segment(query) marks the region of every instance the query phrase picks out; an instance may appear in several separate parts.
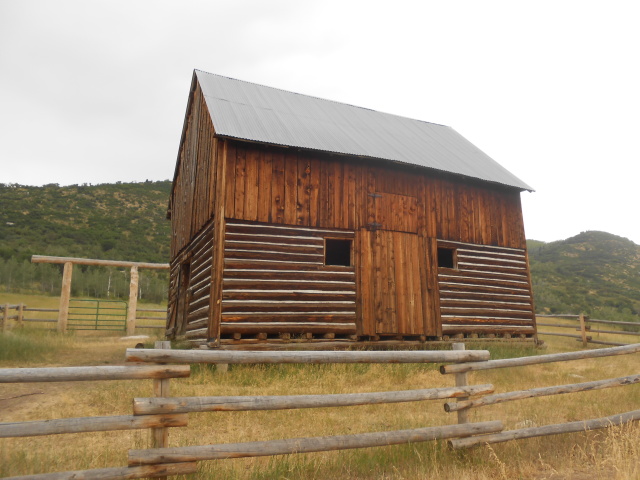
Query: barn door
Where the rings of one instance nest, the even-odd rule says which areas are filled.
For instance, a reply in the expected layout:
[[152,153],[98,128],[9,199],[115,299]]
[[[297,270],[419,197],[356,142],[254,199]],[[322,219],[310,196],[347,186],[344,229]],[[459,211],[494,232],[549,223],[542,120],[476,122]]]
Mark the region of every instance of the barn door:
[[360,230],[360,246],[361,250],[360,267],[363,334],[396,335],[425,335],[423,316],[423,302],[425,295],[421,288],[418,236],[410,233],[381,230]]

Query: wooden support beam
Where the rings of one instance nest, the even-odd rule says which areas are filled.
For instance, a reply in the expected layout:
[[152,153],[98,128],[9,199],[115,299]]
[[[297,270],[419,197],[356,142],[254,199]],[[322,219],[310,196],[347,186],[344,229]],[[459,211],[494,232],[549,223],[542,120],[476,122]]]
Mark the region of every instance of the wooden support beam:
[[224,351],[202,350],[170,350],[134,349],[128,348],[126,352],[126,360],[130,362],[203,363],[223,363],[236,364],[259,363],[389,363],[428,363],[469,362],[487,360],[491,354],[486,350],[450,351],[322,351],[318,352],[308,351],[279,351],[275,352],[263,351]]
[[31,263],[39,263],[62,264],[70,263],[80,265],[103,266],[123,267],[127,268],[135,266],[139,268],[159,269],[164,270],[171,268],[169,264],[165,264],[123,261],[111,260],[92,259],[72,257],[65,257],[47,256],[33,255],[31,259]]
[[311,395],[275,396],[240,396],[153,398],[135,398],[133,405],[134,415],[144,415],[164,413],[183,413],[194,412],[227,411],[270,410],[308,408],[318,408],[407,402],[464,397],[475,395],[483,395],[494,391],[493,385],[486,384],[462,387],[452,387],[399,391],[346,394]]
[[114,380],[137,379],[150,379],[186,377],[190,376],[190,365],[143,365],[133,366],[105,366],[71,367],[27,368],[6,368],[0,369],[0,383],[62,382],[73,381]]
[[606,417],[597,419],[576,421],[574,422],[550,425],[509,431],[488,435],[483,435],[474,437],[454,439],[448,442],[451,448],[456,449],[466,448],[477,445],[505,442],[505,441],[544,436],[568,433],[582,432],[590,430],[601,429],[619,425],[640,420],[640,409],[626,413],[613,415]]
[[232,458],[265,456],[361,448],[427,441],[501,431],[503,427],[501,420],[487,422],[393,431],[334,436],[299,438],[241,443],[144,450],[129,450],[129,465],[145,465],[163,462],[183,462]]

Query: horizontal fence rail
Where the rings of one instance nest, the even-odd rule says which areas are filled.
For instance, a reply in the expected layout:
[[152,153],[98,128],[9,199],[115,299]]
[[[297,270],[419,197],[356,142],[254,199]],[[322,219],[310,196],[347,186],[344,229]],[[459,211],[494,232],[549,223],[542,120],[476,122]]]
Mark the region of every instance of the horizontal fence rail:
[[153,379],[161,379],[185,377],[190,376],[190,366],[180,365],[169,366],[149,365],[141,365],[139,366],[94,366],[72,367],[30,368],[12,368],[0,369],[0,383],[58,382],[104,380]]
[[[16,321],[13,326],[22,326],[26,323],[45,323],[58,324],[60,320],[59,317],[60,308],[46,308],[30,307],[24,304],[9,304],[5,305],[0,305],[0,331],[8,331],[12,326],[10,320]],[[145,330],[162,330],[166,328],[166,309],[145,309],[137,308],[135,318],[130,328]],[[46,314],[50,313],[56,315],[49,318],[35,318],[30,312],[38,314]],[[155,321],[155,324],[145,323],[143,321]],[[110,314],[101,311],[100,315],[104,316]],[[117,332],[124,329],[112,329]],[[155,313],[160,313],[163,315],[152,315]],[[9,313],[14,310],[16,313]],[[120,324],[124,321],[120,319]]]
[[225,351],[203,350],[169,350],[135,349],[128,348],[126,352],[126,362],[137,362],[176,363],[245,364],[264,363],[268,364],[305,363],[321,364],[344,363],[438,363],[487,361],[491,356],[488,350],[435,351],[321,351],[317,352],[307,351]]
[[632,344],[630,345],[592,350],[533,356],[494,360],[483,362],[476,362],[452,365],[445,365],[440,367],[440,372],[444,374],[459,373],[473,371],[520,366],[567,361],[590,358],[594,358],[630,354],[640,352],[640,344]]
[[382,446],[419,442],[481,434],[483,432],[491,432],[500,431],[504,428],[501,421],[491,421],[471,424],[424,428],[386,432],[380,432],[335,436],[298,438],[229,444],[199,446],[141,450],[130,450],[129,455],[129,465],[133,466],[166,462],[178,462],[278,455],[297,453],[305,453]]
[[347,394],[277,396],[239,396],[152,398],[134,398],[134,414],[141,415],[164,413],[210,412],[217,411],[242,411],[317,408],[394,403],[453,398],[491,393],[495,390],[491,384],[463,387],[450,387],[401,391],[379,392]]
[[[607,336],[613,335],[630,336],[640,336],[640,321],[636,322],[593,319],[582,314],[577,315],[569,314],[560,314],[556,315],[535,315],[538,319],[542,318],[545,321],[536,321],[537,327],[549,327],[563,329],[575,329],[580,334],[573,334],[554,331],[544,331],[538,330],[538,335],[559,336],[580,339],[585,347],[589,343],[603,345],[609,345],[620,346],[629,344],[617,341],[594,339],[593,333],[599,336],[603,334]],[[606,325],[610,325],[614,327],[622,327],[626,329],[609,330],[597,329],[592,328],[592,324]],[[576,322],[574,323],[550,323],[545,319],[561,319]],[[629,331],[629,329],[635,329],[635,331]]]
[[640,421],[640,410],[637,410],[621,414],[617,414],[602,418],[558,424],[535,427],[503,432],[490,435],[449,440],[449,445],[455,449],[466,448],[477,445],[503,442],[511,440],[521,439],[552,435],[582,432],[589,430],[602,429],[620,425],[635,421]]

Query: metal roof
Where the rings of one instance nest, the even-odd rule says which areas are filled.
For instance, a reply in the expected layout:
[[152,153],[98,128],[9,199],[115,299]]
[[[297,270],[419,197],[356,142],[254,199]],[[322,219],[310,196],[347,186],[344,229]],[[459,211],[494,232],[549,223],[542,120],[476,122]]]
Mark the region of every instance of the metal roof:
[[341,103],[286,91],[196,70],[195,74],[205,97],[216,133],[221,136],[264,143],[366,157],[404,163],[501,184],[525,190],[533,189],[512,174],[450,127],[407,118]]

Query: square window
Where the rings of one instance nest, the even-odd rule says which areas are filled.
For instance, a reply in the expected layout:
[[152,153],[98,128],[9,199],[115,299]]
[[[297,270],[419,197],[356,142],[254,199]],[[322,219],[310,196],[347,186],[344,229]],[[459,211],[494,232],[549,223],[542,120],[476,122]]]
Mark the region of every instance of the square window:
[[325,239],[325,265],[332,266],[343,266],[348,267],[352,266],[351,257],[352,240],[348,239]]
[[451,248],[438,247],[437,251],[438,261],[438,268],[448,268],[453,269],[457,268],[456,265],[456,260],[455,249]]

